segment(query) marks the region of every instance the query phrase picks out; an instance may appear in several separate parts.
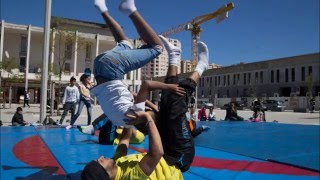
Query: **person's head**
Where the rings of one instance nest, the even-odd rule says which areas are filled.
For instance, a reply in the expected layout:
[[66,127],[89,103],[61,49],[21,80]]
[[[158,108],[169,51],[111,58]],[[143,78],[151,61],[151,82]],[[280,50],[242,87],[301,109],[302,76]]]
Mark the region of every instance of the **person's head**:
[[117,168],[114,160],[110,158],[105,158],[103,155],[96,160],[93,160],[85,166],[85,167],[82,172],[81,177],[82,180],[108,180],[112,178],[113,177],[115,177]]
[[76,79],[72,76],[70,79],[70,85],[73,86],[76,84]]
[[212,107],[208,109],[210,110],[208,111],[213,112],[213,108]]
[[84,74],[80,77],[80,81],[85,85],[90,84],[91,80],[91,76],[86,74]]
[[16,111],[17,113],[22,114],[23,110],[21,107],[17,107]]

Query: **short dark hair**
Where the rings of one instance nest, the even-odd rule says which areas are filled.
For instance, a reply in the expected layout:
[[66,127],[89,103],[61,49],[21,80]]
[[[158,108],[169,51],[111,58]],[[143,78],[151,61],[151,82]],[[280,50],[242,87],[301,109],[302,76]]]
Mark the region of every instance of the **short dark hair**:
[[70,79],[70,83],[72,81],[77,81],[75,80],[77,79],[72,76]]
[[21,107],[17,107],[16,111],[22,111],[22,108]]
[[83,170],[81,174],[81,179],[84,180],[109,180],[110,178],[109,174],[105,171],[105,170],[97,161],[93,160],[87,164]]

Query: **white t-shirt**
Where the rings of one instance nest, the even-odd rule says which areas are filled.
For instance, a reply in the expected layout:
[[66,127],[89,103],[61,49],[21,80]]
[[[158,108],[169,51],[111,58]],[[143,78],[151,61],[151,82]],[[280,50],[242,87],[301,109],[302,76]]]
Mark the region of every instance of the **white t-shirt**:
[[128,87],[123,81],[119,80],[112,80],[99,85],[91,89],[91,93],[95,95],[98,100],[101,107],[107,117],[111,120],[114,125],[121,126],[129,127],[123,120],[128,118],[125,114],[131,109],[137,111],[144,111],[145,109],[145,102],[137,104],[134,104],[134,100],[133,96],[129,90],[128,91]]
[[77,86],[67,86],[65,89],[65,90],[62,102],[63,102],[64,105],[66,102],[70,102],[72,103],[77,102],[79,101],[79,97],[80,97],[79,91]]

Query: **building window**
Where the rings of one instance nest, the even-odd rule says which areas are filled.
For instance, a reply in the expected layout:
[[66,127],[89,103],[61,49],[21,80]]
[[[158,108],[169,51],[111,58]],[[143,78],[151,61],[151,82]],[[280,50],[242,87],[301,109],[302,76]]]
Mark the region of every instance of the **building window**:
[[276,73],[277,83],[281,82],[280,81],[280,70],[278,70],[276,71],[277,75]]
[[240,82],[240,74],[238,74],[237,77],[237,83],[239,86]]
[[215,86],[217,86],[217,76],[215,76]]
[[251,84],[251,73],[248,73],[248,84]]
[[19,70],[21,72],[25,72],[26,64],[26,57],[20,57]]
[[64,72],[69,73],[70,73],[70,68],[71,70],[70,64],[71,63],[67,62],[65,64]]
[[294,82],[295,80],[295,68],[292,68],[291,71],[291,81]]
[[246,73],[242,74],[244,75],[244,85],[246,85]]
[[260,74],[260,82],[262,85],[263,81],[263,71],[261,71]]
[[224,75],[223,78],[223,85],[226,86],[226,75]]
[[255,84],[258,84],[258,72],[255,72]]
[[21,42],[20,53],[26,53],[27,51],[27,36],[21,36]]
[[230,75],[227,75],[227,84],[229,87],[230,83]]
[[65,57],[67,60],[71,60],[72,56],[72,48],[73,46],[72,41],[67,41],[65,45]]
[[309,66],[308,69],[308,75],[311,76],[312,76],[312,66]]
[[86,61],[90,60],[88,61],[90,61],[92,56],[91,55],[91,44],[87,43],[86,46]]
[[233,85],[237,84],[236,83],[236,74],[234,74],[233,77]]
[[288,82],[289,80],[289,72],[287,68],[285,70],[285,82]]
[[271,70],[271,83],[274,83],[274,70]]
[[305,67],[301,67],[301,81],[305,81]]

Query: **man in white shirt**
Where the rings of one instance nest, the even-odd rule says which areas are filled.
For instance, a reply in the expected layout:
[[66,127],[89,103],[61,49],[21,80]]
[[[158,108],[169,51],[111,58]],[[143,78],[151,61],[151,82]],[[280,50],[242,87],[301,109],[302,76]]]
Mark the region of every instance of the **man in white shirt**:
[[71,117],[74,116],[75,112],[76,105],[79,100],[80,94],[77,86],[75,86],[76,82],[76,79],[73,77],[71,77],[70,80],[70,85],[66,87],[64,94],[62,104],[63,102],[63,108],[64,110],[62,115],[61,116],[59,123],[60,125],[63,123],[64,119],[70,109],[71,111]]

